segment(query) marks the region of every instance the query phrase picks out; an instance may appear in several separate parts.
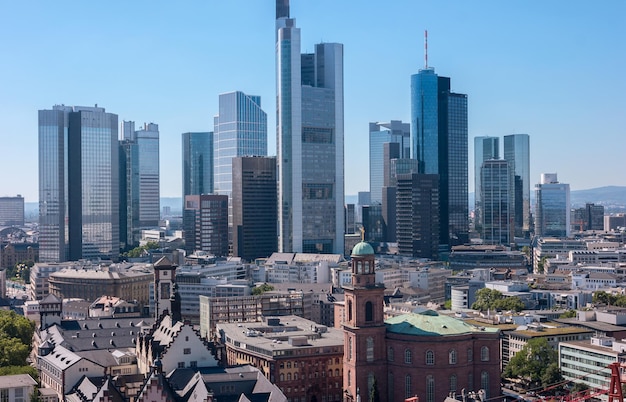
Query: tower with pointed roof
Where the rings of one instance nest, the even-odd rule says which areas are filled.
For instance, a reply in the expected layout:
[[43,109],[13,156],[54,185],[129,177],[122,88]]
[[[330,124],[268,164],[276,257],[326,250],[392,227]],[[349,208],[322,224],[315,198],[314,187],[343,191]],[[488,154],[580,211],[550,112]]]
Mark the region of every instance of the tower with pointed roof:
[[55,324],[60,324],[62,319],[62,301],[53,294],[49,294],[47,297],[40,301],[40,307],[39,311],[40,317],[40,328],[45,329]]
[[351,256],[352,281],[349,285],[344,286],[345,298],[345,314],[342,326],[344,330],[344,370],[343,374],[344,396],[346,401],[353,401],[357,399],[357,394],[367,397],[375,379],[378,387],[385,387],[386,382],[385,327],[383,311],[384,295],[384,285],[375,281],[375,256],[373,247],[368,243],[362,241],[353,248]]
[[161,257],[154,265],[154,306],[155,318],[158,319],[166,310],[172,315],[172,308],[177,306],[180,310],[180,304],[174,303],[174,307],[172,302],[176,299],[174,294],[175,286],[175,274],[177,266],[172,263],[167,257]]

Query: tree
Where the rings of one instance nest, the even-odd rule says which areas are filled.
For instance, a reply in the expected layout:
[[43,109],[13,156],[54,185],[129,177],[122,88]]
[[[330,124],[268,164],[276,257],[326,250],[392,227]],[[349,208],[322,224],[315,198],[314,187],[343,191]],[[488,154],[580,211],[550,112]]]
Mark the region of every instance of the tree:
[[444,308],[448,310],[451,310],[452,306],[452,301],[450,300],[446,300],[444,303]]
[[511,358],[503,373],[503,378],[518,378],[525,382],[528,388],[533,388],[544,385],[544,380],[549,384],[559,381],[553,381],[556,377],[560,378],[560,372],[557,376],[558,366],[558,354],[549,344],[546,337],[530,339],[525,346]]
[[0,376],[12,375],[21,374],[28,374],[34,379],[38,382],[38,373],[37,369],[29,365],[25,366],[12,366],[0,367]]
[[263,284],[258,286],[252,289],[252,295],[259,295],[268,291],[270,291],[274,290],[274,287],[266,283]]
[[377,381],[375,377],[374,378],[370,391],[369,396],[369,402],[380,402],[380,396],[377,384]]
[[130,258],[136,258],[140,257],[145,254],[148,250],[158,249],[160,247],[158,242],[147,242],[145,245],[136,247],[132,249],[126,253],[123,253],[122,256]]
[[577,317],[577,311],[572,309],[573,310],[569,310],[562,314],[561,314],[559,318],[573,318]]
[[491,310],[509,310],[520,311],[524,309],[524,303],[517,297],[504,297],[501,292],[494,289],[484,288],[476,291],[476,301],[472,304],[471,309],[482,311]]
[[27,364],[26,360],[30,352],[32,339],[35,327],[34,323],[26,318],[17,314],[13,311],[0,311],[0,367],[11,366],[23,366]]

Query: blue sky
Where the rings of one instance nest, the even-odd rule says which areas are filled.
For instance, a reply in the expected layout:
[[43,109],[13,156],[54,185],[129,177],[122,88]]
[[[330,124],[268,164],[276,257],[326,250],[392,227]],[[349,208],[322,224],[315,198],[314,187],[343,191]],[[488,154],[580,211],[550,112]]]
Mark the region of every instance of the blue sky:
[[[438,1],[404,0],[381,1],[291,0],[291,12],[302,32],[302,52],[310,51],[320,41],[344,43],[345,93],[346,195],[368,190],[368,122],[396,120],[410,121],[410,76],[424,66],[423,31],[429,30],[429,63],[438,74],[451,77],[453,91],[468,94],[470,150],[469,186],[473,192],[473,136],[529,133],[531,145],[531,183],[537,183],[541,172],[554,172],[574,190],[610,185],[626,185],[623,163],[626,141],[626,4],[623,0],[589,1]],[[0,1],[0,146],[4,170],[0,178],[0,196],[22,194],[28,202],[38,200],[37,145],[37,110],[50,108],[55,104],[101,106],[125,120],[159,123],[161,139],[161,196],[181,196],[181,136],[182,132],[212,130],[220,93],[239,90],[262,97],[262,105],[268,116],[268,150],[275,155],[275,83],[274,2],[270,0],[108,1]]]

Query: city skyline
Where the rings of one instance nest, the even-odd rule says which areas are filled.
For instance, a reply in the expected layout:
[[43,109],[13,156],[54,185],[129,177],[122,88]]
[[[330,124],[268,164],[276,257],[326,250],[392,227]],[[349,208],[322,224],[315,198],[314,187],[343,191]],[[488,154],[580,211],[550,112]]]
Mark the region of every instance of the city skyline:
[[[423,32],[429,30],[429,63],[441,75],[453,78],[452,91],[468,95],[469,131],[469,160],[473,159],[473,137],[530,134],[531,186],[539,182],[541,173],[554,172],[574,190],[610,185],[626,185],[626,177],[600,161],[621,160],[626,102],[626,54],[622,51],[626,28],[620,21],[626,10],[625,2],[607,1],[594,8],[581,1],[568,2],[509,4],[490,2],[445,5],[400,1],[382,6],[377,2],[363,2],[357,9],[348,4],[323,1],[315,4],[301,0],[291,2],[291,12],[302,29],[302,52],[311,52],[319,41],[343,43],[345,51],[345,195],[369,190],[367,151],[368,123],[395,120],[410,121],[410,77],[424,67]],[[274,2],[233,1],[226,4],[193,2],[183,9],[173,4],[140,2],[120,5],[79,4],[74,7],[59,7],[43,2],[29,9],[27,4],[13,3],[5,7],[5,20],[0,26],[0,49],[10,57],[0,68],[3,80],[0,104],[4,112],[0,126],[6,165],[14,167],[0,182],[0,196],[24,195],[26,202],[37,202],[37,111],[55,104],[90,106],[99,104],[119,115],[119,119],[158,124],[161,134],[161,197],[179,197],[182,184],[180,136],[183,132],[212,131],[220,93],[241,91],[261,96],[268,119],[268,155],[276,155],[275,116]],[[469,189],[472,193],[474,182],[470,167]],[[598,141],[581,141],[590,136]],[[239,28],[231,29],[234,20]]]

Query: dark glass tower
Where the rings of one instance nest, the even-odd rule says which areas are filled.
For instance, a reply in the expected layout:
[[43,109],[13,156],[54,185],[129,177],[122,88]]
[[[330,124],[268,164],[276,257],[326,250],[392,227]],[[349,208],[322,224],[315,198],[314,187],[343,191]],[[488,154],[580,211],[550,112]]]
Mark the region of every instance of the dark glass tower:
[[514,179],[514,233],[516,237],[523,237],[527,238],[530,236],[531,226],[530,191],[530,161],[529,134],[514,134],[504,136],[504,159],[509,162]]
[[214,190],[213,171],[213,132],[189,132],[182,134],[182,150],[183,172],[183,198],[188,195],[212,194]]
[[433,68],[426,68],[411,76],[411,108],[412,158],[418,160],[420,173],[439,175],[440,219],[440,247],[447,249],[453,245],[466,243],[469,239],[468,202],[468,154],[467,95],[450,92],[450,78],[437,76]]

